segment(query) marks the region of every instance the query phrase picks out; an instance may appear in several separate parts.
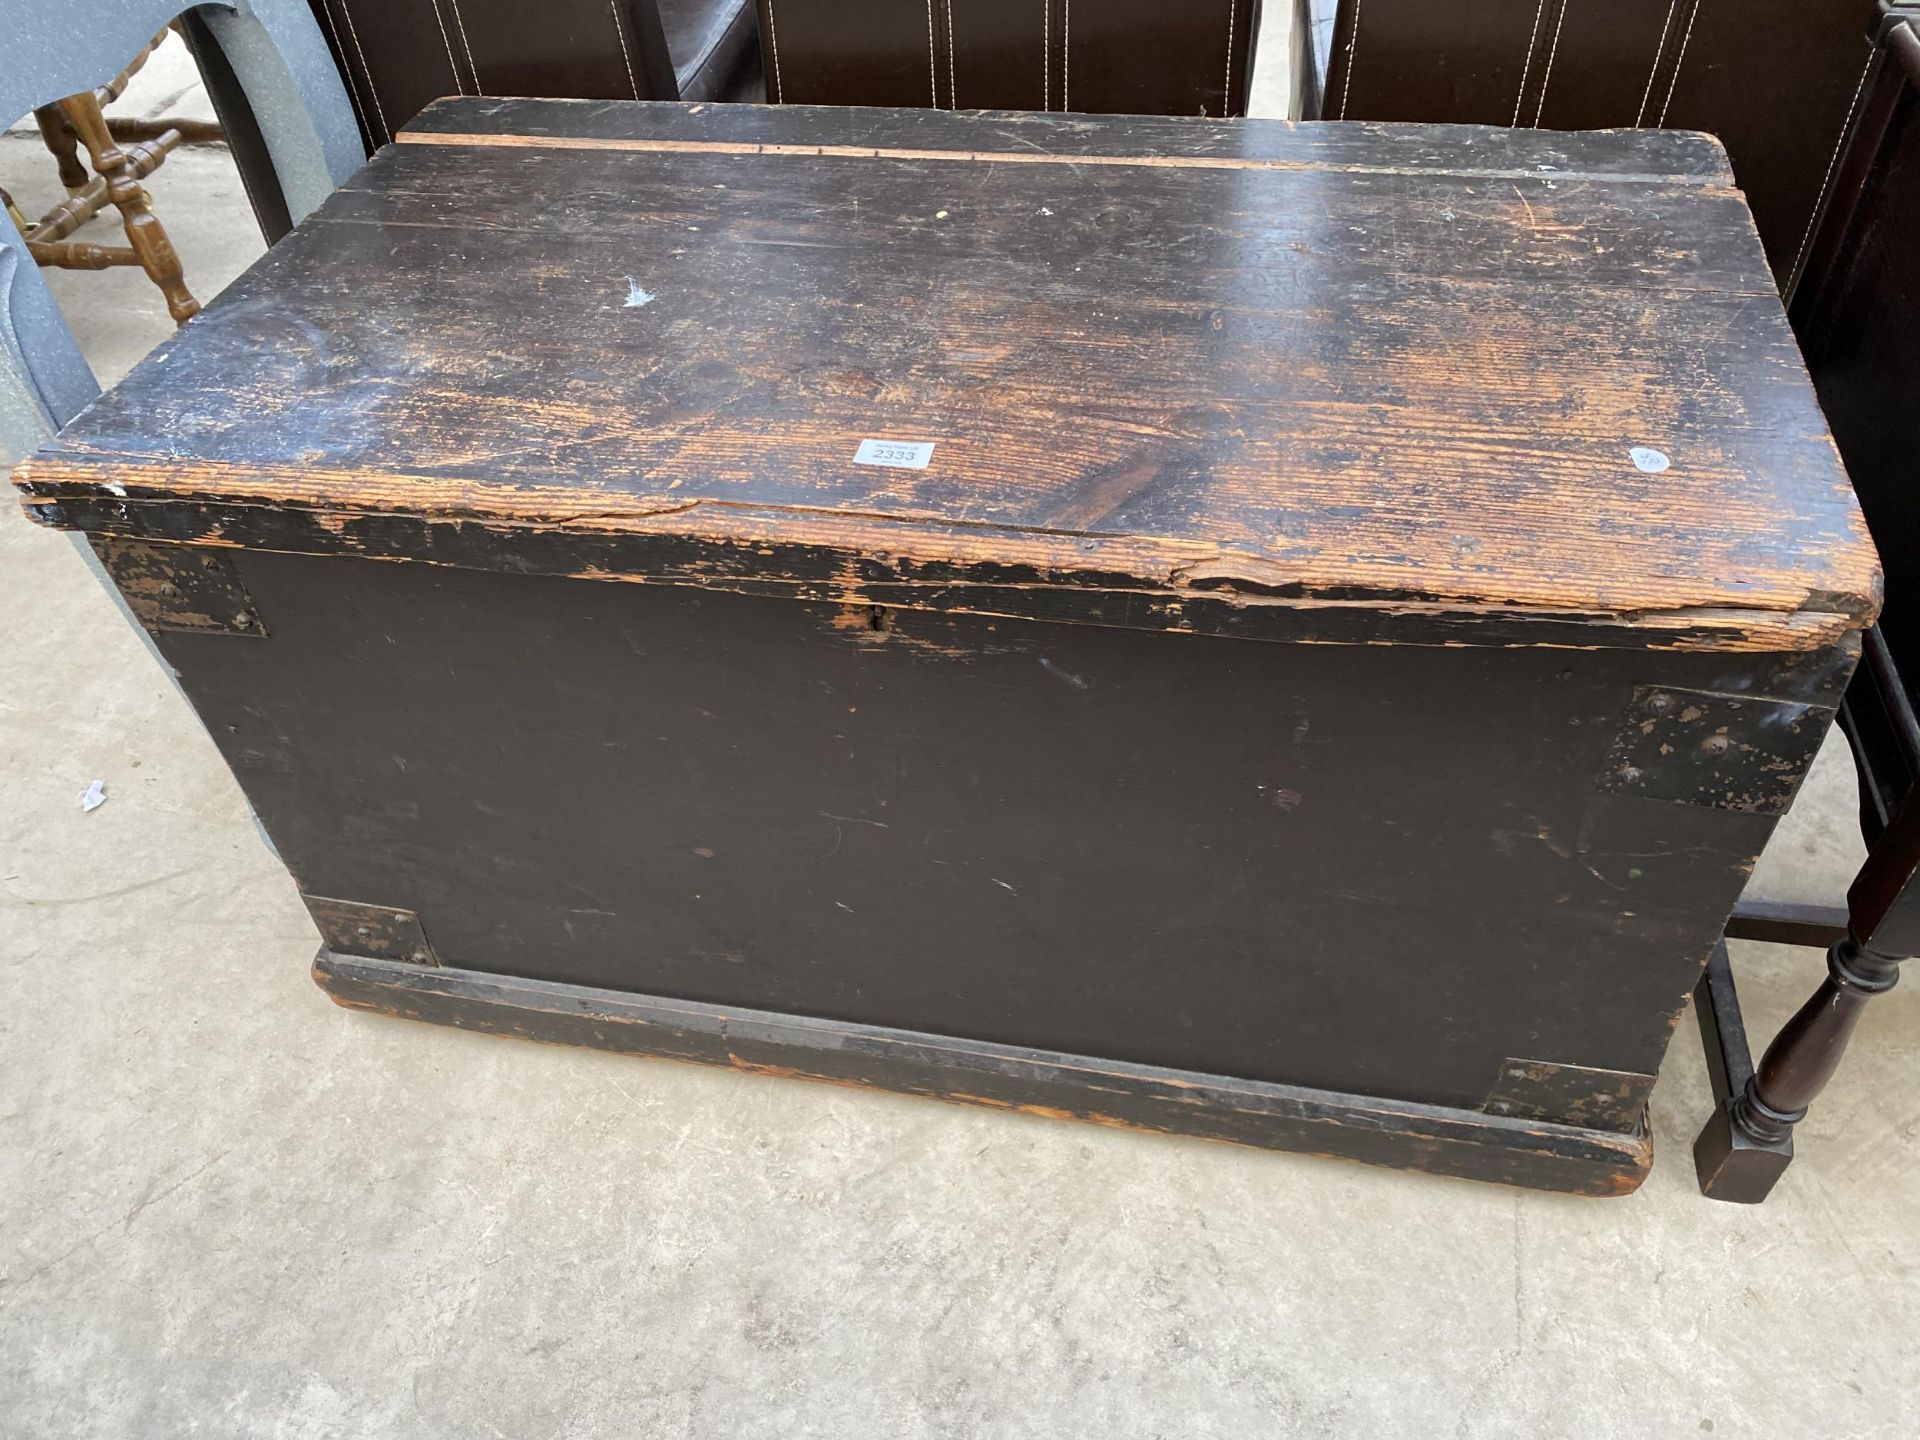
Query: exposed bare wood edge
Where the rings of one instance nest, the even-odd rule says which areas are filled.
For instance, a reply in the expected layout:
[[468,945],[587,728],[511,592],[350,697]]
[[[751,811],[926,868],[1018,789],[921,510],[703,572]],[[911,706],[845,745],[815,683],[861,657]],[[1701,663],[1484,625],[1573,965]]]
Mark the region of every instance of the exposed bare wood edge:
[[[439,117],[469,110],[485,116],[497,134],[503,108],[525,107],[527,112],[615,109],[637,115],[672,111],[692,116],[707,112],[719,119],[742,113],[778,109],[784,116],[813,115],[843,121],[886,112],[884,107],[789,102],[776,106],[758,103],[717,106],[711,102],[602,100],[573,97],[515,98],[491,96],[446,96],[435,99],[402,128],[401,134],[456,133],[432,131],[431,123]],[[1202,117],[1131,116],[1126,118],[1157,128],[1239,138],[1254,130],[1300,132],[1337,130],[1384,136],[1402,128],[1401,122],[1366,120],[1342,122],[1272,118],[1209,119]],[[1003,125],[1047,134],[1095,132],[1113,117],[967,107],[947,114],[992,119]],[[1711,157],[1711,168],[1677,173],[1686,178],[1731,178],[1732,168],[1725,143],[1711,132],[1677,129],[1662,131],[1665,141],[1685,136]],[[1592,134],[1644,136],[1644,128],[1630,126],[1597,128]],[[1484,130],[1490,127],[1444,122],[1428,127],[1437,131]],[[1538,132],[1500,131],[1506,138]]]
[[[1828,616],[1796,616],[1781,625],[1702,635],[1685,627],[1700,613],[1723,618],[1727,612],[1664,613],[1496,612],[1483,607],[1352,601],[1311,597],[1241,601],[1214,591],[1168,592],[1086,585],[1071,590],[1094,601],[1121,600],[1189,615],[1185,623],[1125,623],[1093,615],[1073,615],[1071,623],[1258,641],[1275,637],[1299,645],[1379,644],[1423,648],[1549,649],[1583,652],[1619,649],[1689,653],[1782,653],[1826,648],[1852,631],[1850,623]],[[513,572],[608,583],[649,584],[844,606],[913,606],[937,595],[944,598],[943,613],[1028,622],[1062,617],[1040,615],[1020,600],[1042,587],[971,582],[849,578],[828,582],[702,574],[689,571],[531,570],[517,563]],[[1248,635],[1209,624],[1200,608],[1218,605],[1235,610],[1268,610],[1292,616],[1351,613],[1451,628],[1444,639],[1391,633],[1360,639],[1313,634],[1310,629],[1290,631],[1283,637]],[[294,549],[282,544],[214,538],[188,540],[78,526],[61,526],[102,537],[138,539],[149,544],[315,556],[344,555],[354,559],[448,569],[479,568],[411,553],[387,553],[344,547]],[[1582,627],[1580,640],[1535,633],[1521,640],[1492,637],[1484,622],[1489,618]],[[1795,621],[1833,621],[1823,631],[1805,630],[1801,640],[1781,641],[1785,625]],[[1654,639],[1647,633],[1664,628],[1673,633]],[[1828,637],[1817,643],[1803,638],[1817,633]]]
[[1651,1165],[1652,1139],[1644,1122],[1628,1133],[1487,1115],[1480,1112],[1187,1072],[1049,1051],[474,972],[334,955],[322,947],[312,969],[315,982],[344,1007],[524,1038],[897,1092],[1054,1118],[1076,1118],[1119,1128],[1169,1134],[1600,1196],[1626,1194],[1638,1187]]
[[1774,901],[1757,897],[1743,897],[1736,905],[1725,929],[1727,938],[1802,946],[1823,950],[1847,937],[1849,927],[1848,911],[1845,907],[1810,903]]
[[[485,528],[540,530],[583,535],[668,536],[744,549],[790,545],[827,546],[904,565],[985,565],[1030,569],[1058,587],[1086,585],[1089,577],[1124,573],[1166,586],[1166,592],[1245,604],[1270,595],[1289,603],[1342,590],[1363,605],[1470,607],[1483,615],[1593,615],[1658,627],[1664,614],[1685,625],[1786,637],[1734,648],[1816,649],[1872,621],[1880,603],[1876,568],[1850,594],[1781,587],[1726,597],[1700,595],[1692,583],[1656,604],[1643,585],[1629,595],[1579,583],[1588,576],[1474,570],[1475,594],[1409,588],[1407,565],[1343,561],[1322,573],[1311,567],[1191,541],[955,521],[918,512],[863,512],[607,492],[603,508],[582,512],[577,489],[527,486],[509,491],[468,481],[359,471],[289,470],[168,461],[160,457],[103,456],[100,463],[72,455],[24,461],[13,473],[32,518],[46,525],[142,538],[167,538],[132,522],[139,506],[208,503],[207,492],[218,492],[220,510],[305,511],[321,529],[338,535],[357,520],[450,517]],[[107,519],[62,502],[104,502],[115,514]],[[344,542],[311,553],[358,552]],[[194,537],[197,543],[218,543],[216,530]],[[411,504],[393,509],[392,496],[405,492]]]
[[[587,137],[401,131],[395,143],[465,147],[519,148],[867,159],[1104,166],[1170,169],[1266,170],[1401,175],[1427,179],[1435,176],[1536,182],[1547,188],[1568,178],[1564,172],[1506,168],[1389,166],[1323,161],[1298,161],[1251,157],[1092,154],[1009,149],[990,151],[951,149]],[[1736,187],[1680,175],[1627,172],[1581,171],[1579,183],[1670,183],[1713,192],[1739,194]]]
[[[1101,599],[1129,599],[1191,615],[1187,623],[1142,622],[1124,627],[1226,634],[1237,633],[1191,613],[1188,606],[1208,606],[1235,612],[1269,611],[1303,615],[1367,614],[1381,620],[1422,620],[1459,626],[1457,635],[1431,644],[1500,648],[1519,645],[1586,650],[1624,648],[1726,653],[1821,651],[1857,629],[1857,622],[1832,612],[1774,612],[1708,607],[1602,610],[1546,606],[1495,605],[1475,600],[1420,599],[1399,595],[1357,598],[1302,593],[1294,596],[1259,595],[1214,588],[1146,589],[1053,573],[1027,583],[847,574],[830,582],[737,576],[683,566],[624,570],[595,567],[530,571],[517,562],[515,573],[541,573],[602,582],[651,583],[840,603],[912,604],[917,596],[942,595],[948,612],[1012,619],[1040,619],[1030,598],[1036,591],[1055,590]],[[131,523],[139,507],[116,500],[114,517],[74,514],[75,501],[29,503],[30,516],[51,527],[153,542],[261,550],[483,569],[408,551],[386,551],[344,536],[347,525],[367,514],[321,517],[321,531],[302,546],[251,536],[243,541],[226,538],[216,530],[184,539]],[[1490,619],[1525,625],[1581,625],[1589,629],[1579,642],[1557,640],[1542,632],[1520,641],[1476,632],[1476,626]],[[866,562],[882,566],[921,563],[894,546],[890,552],[867,554]],[[712,543],[746,551],[778,543],[722,536]],[[1367,643],[1297,632],[1284,637],[1298,643]],[[1079,615],[1080,623],[1114,625],[1116,621]],[[230,511],[271,507],[222,506]],[[1408,643],[1382,636],[1378,643]]]
[[[1233,635],[1233,631],[1191,613],[1192,606],[1292,614],[1367,614],[1379,620],[1419,620],[1459,626],[1457,634],[1433,645],[1502,648],[1518,646],[1586,650],[1623,648],[1725,653],[1782,653],[1826,649],[1859,628],[1857,620],[1827,610],[1779,612],[1723,607],[1589,609],[1389,594],[1354,597],[1304,592],[1286,595],[1184,585],[1176,577],[1165,590],[1115,584],[1101,572],[1099,552],[1079,552],[1091,574],[1054,569],[1022,584],[951,578],[914,579],[896,567],[966,562],[953,551],[915,551],[890,533],[855,561],[888,569],[887,575],[843,574],[830,581],[739,576],[682,566],[639,569],[567,568],[530,571],[518,561],[514,573],[541,573],[593,581],[661,584],[840,603],[911,604],[916,596],[942,596],[947,612],[1011,619],[1039,619],[1029,598],[1037,591],[1055,590],[1100,599],[1127,599],[1191,615],[1187,623],[1119,623],[1119,627]],[[303,511],[317,528],[304,545],[252,535],[241,541],[224,535],[224,521],[190,537],[167,534],[139,523],[142,510],[165,515],[178,503],[84,497],[43,500],[25,499],[29,517],[52,528],[158,543],[246,549],[470,568],[410,549],[388,552],[347,533],[355,522],[384,518],[417,521],[417,516],[379,512]],[[1577,625],[1587,628],[1579,642],[1557,640],[1542,632],[1520,641],[1484,634],[1487,619],[1532,626]],[[706,540],[715,547],[763,553],[783,545],[819,543],[778,537],[745,539],[721,531]],[[624,539],[703,539],[695,532],[651,528],[607,532]],[[247,505],[221,501],[222,513],[295,514],[272,505]],[[1291,643],[1375,643],[1291,632]],[[456,521],[499,533],[515,528],[513,523]],[[1119,622],[1082,614],[1077,622],[1113,626]],[[568,533],[561,527],[521,525],[524,530]],[[1422,643],[1383,635],[1376,643]],[[1003,552],[992,564],[1005,569],[1010,556]],[[110,506],[110,515],[89,508]]]

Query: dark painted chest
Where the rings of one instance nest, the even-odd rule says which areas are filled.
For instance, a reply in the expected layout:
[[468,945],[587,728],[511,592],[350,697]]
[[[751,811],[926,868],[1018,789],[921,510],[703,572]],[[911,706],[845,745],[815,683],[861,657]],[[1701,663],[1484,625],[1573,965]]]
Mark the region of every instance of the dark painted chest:
[[1752,864],[1826,729],[1878,595],[1875,562],[1721,152],[1700,136],[471,100],[440,105],[16,476],[37,519],[87,533],[239,776],[324,933],[319,979],[342,1002],[448,1022],[1596,1193],[1632,1188],[1650,1157],[1643,1104],[1676,1018]]

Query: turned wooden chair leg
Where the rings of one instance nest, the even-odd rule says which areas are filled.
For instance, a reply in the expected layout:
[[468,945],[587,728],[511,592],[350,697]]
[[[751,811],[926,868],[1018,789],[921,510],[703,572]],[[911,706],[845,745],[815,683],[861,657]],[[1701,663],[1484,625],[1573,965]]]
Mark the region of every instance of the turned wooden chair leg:
[[55,104],[36,108],[33,115],[44,144],[55,159],[61,182],[70,194],[85,186],[88,180],[88,172],[78,157],[79,143],[78,136]]
[[[1828,978],[1773,1039],[1757,1068],[1741,1077],[1744,1055],[1714,1064],[1716,1090],[1730,1090],[1696,1141],[1694,1153],[1701,1190],[1711,1198],[1742,1203],[1763,1202],[1792,1159],[1792,1132],[1834,1074],[1868,1000],[1894,987],[1902,957],[1884,954],[1850,934],[1828,950]],[[1696,1003],[1702,1005],[1703,1032],[1715,1011],[1738,1022],[1729,973],[1716,988],[1716,964],[1711,964]],[[1724,972],[1724,949],[1716,954],[1717,966]],[[1745,1050],[1744,1032],[1736,1037],[1739,1052]],[[1710,1065],[1717,1059],[1709,1045]]]
[[1694,1000],[1717,1102],[1716,1111],[1696,1141],[1694,1152],[1701,1189],[1712,1198],[1752,1204],[1764,1200],[1793,1157],[1793,1131],[1835,1072],[1869,999],[1895,986],[1902,959],[1920,953],[1920,787],[1913,787],[1870,840],[1867,859],[1848,891],[1845,934],[1827,950],[1828,976],[1816,992],[1781,1029],[1756,1068],[1751,1063],[1724,942],[1710,958]]
[[170,314],[177,323],[183,323],[201,308],[186,286],[181,262],[163,226],[148,207],[146,197],[127,156],[109,134],[96,94],[84,93],[59,101],[59,109],[88,150],[94,168],[106,182],[108,200],[120,210],[127,237],[145,272],[165,296]]

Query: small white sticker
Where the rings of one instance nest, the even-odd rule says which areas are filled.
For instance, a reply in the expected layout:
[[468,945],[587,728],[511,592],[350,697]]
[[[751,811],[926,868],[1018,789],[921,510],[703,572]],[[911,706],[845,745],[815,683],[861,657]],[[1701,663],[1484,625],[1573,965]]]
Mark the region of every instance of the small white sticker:
[[935,448],[934,442],[910,442],[876,439],[865,439],[858,445],[854,458],[856,464],[898,468],[925,469]]
[[1661,473],[1669,469],[1671,463],[1669,457],[1660,450],[1649,447],[1636,446],[1630,448],[1629,454],[1636,468],[1644,473],[1653,474]]

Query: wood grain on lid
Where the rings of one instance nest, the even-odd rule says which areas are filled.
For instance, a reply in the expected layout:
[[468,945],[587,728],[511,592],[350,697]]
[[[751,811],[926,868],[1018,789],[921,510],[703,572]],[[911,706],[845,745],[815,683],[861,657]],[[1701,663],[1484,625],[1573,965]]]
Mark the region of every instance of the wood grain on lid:
[[[1877,565],[1723,155],[1708,138],[1668,132],[1554,133],[827,109],[464,100],[439,105],[18,474],[32,510],[51,524],[189,540],[345,551],[519,569],[533,532],[631,539],[592,566],[610,577],[807,589],[837,575],[851,594],[881,572],[902,587],[1032,590],[1138,594],[1129,623],[1187,628],[1189,597],[1249,606],[1444,613],[1460,622],[1588,617],[1644,643],[1812,649],[1865,622],[1877,607]],[[855,464],[866,440],[930,443],[924,469]],[[655,569],[665,538],[728,559]]]

